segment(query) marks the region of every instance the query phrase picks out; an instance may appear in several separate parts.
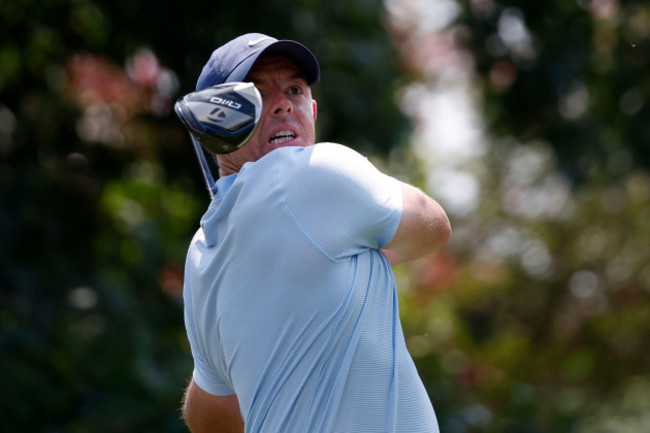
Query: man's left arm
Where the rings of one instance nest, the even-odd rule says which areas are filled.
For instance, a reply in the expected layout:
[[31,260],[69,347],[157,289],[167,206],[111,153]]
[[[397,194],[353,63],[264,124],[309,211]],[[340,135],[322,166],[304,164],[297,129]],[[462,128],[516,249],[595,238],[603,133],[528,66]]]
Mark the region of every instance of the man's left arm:
[[451,235],[451,228],[449,220],[443,208],[433,199],[416,187],[402,183],[402,198],[403,204],[402,215],[395,234],[389,243],[382,247],[382,251],[393,265],[409,261],[425,255],[443,246],[449,242]]

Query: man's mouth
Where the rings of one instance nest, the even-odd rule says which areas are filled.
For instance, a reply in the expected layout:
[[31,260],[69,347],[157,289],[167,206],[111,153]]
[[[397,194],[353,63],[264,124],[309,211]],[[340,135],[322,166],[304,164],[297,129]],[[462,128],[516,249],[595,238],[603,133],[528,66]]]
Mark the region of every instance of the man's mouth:
[[273,136],[269,141],[272,144],[281,144],[288,141],[292,140],[297,137],[296,136],[293,132],[288,130],[283,130],[285,131],[280,131]]

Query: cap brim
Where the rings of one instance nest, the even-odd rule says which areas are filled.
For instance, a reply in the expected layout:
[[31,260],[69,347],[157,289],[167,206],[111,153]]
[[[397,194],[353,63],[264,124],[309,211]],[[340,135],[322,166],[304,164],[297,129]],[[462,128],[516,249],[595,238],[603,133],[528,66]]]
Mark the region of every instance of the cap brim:
[[309,86],[316,84],[320,79],[320,70],[318,62],[313,53],[305,46],[297,42],[289,40],[281,40],[272,43],[267,47],[254,55],[249,57],[237,66],[231,73],[226,80],[226,82],[244,81],[252,68],[261,55],[265,54],[280,55],[288,58],[295,62],[298,67],[302,70]]

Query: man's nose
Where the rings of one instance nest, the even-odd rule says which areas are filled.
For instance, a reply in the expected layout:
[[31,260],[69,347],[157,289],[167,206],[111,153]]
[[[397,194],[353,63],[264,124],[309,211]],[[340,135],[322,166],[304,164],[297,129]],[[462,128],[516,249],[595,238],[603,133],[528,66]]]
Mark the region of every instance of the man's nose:
[[280,92],[274,95],[271,102],[270,111],[273,115],[281,115],[291,113],[293,110],[293,106],[291,102],[284,93]]

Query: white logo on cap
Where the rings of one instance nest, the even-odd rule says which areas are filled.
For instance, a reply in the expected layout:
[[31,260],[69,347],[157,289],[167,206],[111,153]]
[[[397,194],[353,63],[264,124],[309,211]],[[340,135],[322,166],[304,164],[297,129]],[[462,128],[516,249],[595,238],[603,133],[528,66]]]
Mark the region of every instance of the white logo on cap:
[[250,48],[256,45],[264,40],[269,39],[273,39],[273,38],[266,36],[265,36],[258,39],[253,40],[249,40],[248,44]]

